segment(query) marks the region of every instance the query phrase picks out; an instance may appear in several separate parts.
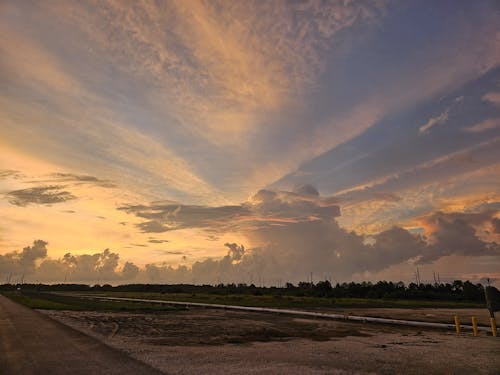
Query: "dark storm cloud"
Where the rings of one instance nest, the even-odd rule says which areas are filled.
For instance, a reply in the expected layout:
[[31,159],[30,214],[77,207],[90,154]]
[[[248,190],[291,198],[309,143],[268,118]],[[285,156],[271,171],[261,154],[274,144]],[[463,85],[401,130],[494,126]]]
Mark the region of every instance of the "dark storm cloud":
[[246,225],[264,225],[271,222],[321,220],[327,220],[340,216],[340,210],[334,198],[322,198],[314,187],[306,185],[293,192],[261,190],[254,195],[250,200],[239,205],[213,207],[176,204],[169,202],[165,204],[135,205],[128,205],[120,207],[118,209],[147,220],[136,225],[141,231],[149,233],[159,233],[174,230],[190,228],[201,228],[219,232]]
[[[379,270],[423,254],[428,246],[422,237],[396,227],[370,238],[346,230],[340,227],[335,219],[341,214],[335,199],[319,196],[315,188],[311,186],[290,192],[283,191],[261,190],[248,201],[238,206],[212,208],[208,207],[171,205],[163,206],[153,205],[128,206],[121,209],[147,219],[153,219],[139,225],[140,229],[158,226],[160,230],[194,227],[208,228],[216,223],[217,227],[228,229],[237,222],[238,229],[248,237],[256,247],[249,251],[242,245],[227,242],[228,254],[220,260],[210,259],[196,262],[191,270],[193,278],[199,281],[213,282],[218,276],[226,280],[241,281],[245,275],[264,275],[279,274],[282,278],[292,280],[302,279],[311,271],[321,274],[335,273],[342,277],[347,277],[357,272]],[[162,272],[157,268],[153,268],[156,280],[160,277]],[[175,271],[167,269],[169,277],[173,277]],[[197,215],[193,218],[189,217],[190,212]]]
[[[129,205],[118,208],[145,221],[137,225],[141,231],[155,233],[190,228],[198,228],[207,232],[208,237],[237,230],[247,238],[253,247],[249,248],[237,243],[226,243],[227,255],[219,259],[198,260],[191,267],[149,263],[142,268],[130,263],[120,269],[118,265],[119,255],[108,250],[102,253],[78,255],[67,254],[62,260],[39,258],[40,265],[33,274],[41,280],[63,278],[93,282],[97,280],[147,282],[249,282],[258,278],[269,281],[274,278],[293,281],[304,280],[311,271],[316,275],[328,275],[340,280],[365,272],[376,272],[404,262],[429,263],[450,255],[469,256],[500,256],[500,225],[498,209],[492,204],[478,212],[450,213],[437,212],[421,219],[426,233],[414,233],[397,226],[374,235],[368,236],[349,231],[339,226],[336,219],[341,215],[337,200],[331,197],[322,197],[313,186],[305,185],[291,191],[262,189],[247,201],[239,205],[213,207],[177,204],[172,202],[156,202],[146,205]],[[371,199],[398,201],[401,197],[393,193],[375,193]],[[165,251],[160,255],[177,256],[186,255],[181,251]],[[149,236],[148,243],[159,244],[168,241]],[[11,264],[8,268],[18,269],[27,268],[33,270],[34,266],[22,266],[19,261],[15,267]]]
[[[335,219],[341,214],[333,200],[312,194],[300,194],[296,192],[261,190],[247,202],[239,206],[208,207],[161,204],[130,206],[121,209],[149,220],[142,224],[149,225],[155,223],[168,229],[200,227],[209,231],[214,222],[219,226],[231,229],[231,222],[238,221],[238,229],[249,240],[253,247],[249,249],[242,244],[228,242],[223,245],[228,249],[226,255],[219,259],[211,258],[195,262],[191,267],[183,266],[175,267],[166,263],[150,263],[141,268],[129,262],[119,267],[119,254],[108,250],[99,253],[74,255],[69,253],[59,260],[47,259],[46,242],[39,241],[19,252],[12,252],[0,257],[0,271],[4,274],[28,275],[42,281],[101,282],[162,282],[166,283],[193,282],[200,283],[255,282],[272,283],[279,279],[295,282],[306,279],[311,272],[318,277],[329,276],[339,280],[351,279],[353,275],[365,272],[376,272],[404,262],[419,263],[430,263],[450,255],[471,257],[500,256],[499,210],[486,210],[481,212],[451,213],[436,212],[420,219],[425,233],[414,233],[397,226],[370,236],[359,234],[341,227]],[[172,250],[152,250],[160,255],[185,256],[185,252]],[[165,241],[150,237],[149,243],[159,243]],[[188,218],[189,213],[195,214],[195,218]]]
[[313,222],[293,223],[280,226],[273,226],[253,232],[248,236],[254,241],[262,244],[258,257],[264,274],[268,276],[273,272],[277,272],[284,278],[293,280],[298,277],[304,279],[309,272],[322,275],[334,275],[338,278],[346,278],[355,273],[367,271],[377,271],[415,257],[422,253],[427,246],[420,236],[416,236],[398,226],[374,236],[369,243],[366,237],[355,233],[347,231],[339,226],[336,221],[311,221]]
[[[353,275],[365,272],[375,272],[406,262],[420,264],[433,262],[447,256],[454,255],[469,257],[500,256],[499,210],[479,213],[447,213],[437,212],[422,219],[425,235],[414,233],[397,226],[371,236],[361,235],[340,227],[335,219],[317,219],[308,221],[272,222],[262,221],[259,226],[250,225],[242,231],[255,247],[248,249],[242,244],[224,243],[228,253],[220,259],[211,258],[195,262],[191,267],[150,263],[141,268],[128,261],[120,270],[118,254],[107,250],[100,253],[75,255],[68,253],[61,260],[46,259],[47,252],[44,241],[35,241],[33,246],[27,247],[21,252],[13,252],[0,256],[0,273],[27,275],[42,281],[103,282],[166,282],[170,283],[189,282],[203,283],[238,282],[255,282],[259,279],[264,283],[272,283],[279,279],[295,282],[306,279],[311,272],[319,277],[327,275],[338,280],[350,279]],[[154,250],[163,255],[186,255],[182,251]]]
[[403,228],[397,226],[369,237],[350,232],[340,227],[335,220],[320,220],[304,222],[286,223],[279,226],[270,225],[247,231],[245,235],[255,243],[261,243],[259,247],[244,251],[241,257],[232,254],[233,243],[229,248],[228,255],[218,260],[211,259],[195,263],[192,268],[193,278],[200,281],[215,282],[219,280],[226,282],[249,281],[258,277],[270,281],[278,279],[296,281],[303,280],[312,272],[319,277],[329,275],[339,280],[348,279],[355,273],[382,271],[388,267],[406,262],[428,263],[449,255],[476,256],[500,256],[500,246],[494,241],[488,241],[479,237],[479,232],[482,227],[497,223],[496,213],[482,214],[446,214],[438,213],[428,220],[438,220],[439,224],[428,238],[419,234],[414,234]]
[[[480,213],[447,213],[437,212],[425,218],[424,225],[428,227],[429,235],[429,239],[432,245],[423,253],[420,262],[431,262],[447,255],[479,256],[492,255],[496,256],[500,254],[500,244],[496,241],[500,240],[497,230],[498,222],[498,211],[488,211]],[[482,228],[493,228],[493,239],[487,240],[481,237],[478,229]]]
[[494,218],[492,219],[493,229],[494,233],[499,234],[500,234],[500,219],[498,218]]
[[149,233],[157,233],[180,229],[191,228],[204,228],[209,227],[216,222],[228,223],[230,220],[249,213],[248,209],[242,206],[226,206],[214,207],[174,204],[170,203],[164,204],[153,204],[149,205],[124,206],[117,209],[136,215],[139,218],[147,219],[147,221],[137,224],[141,231]]
[[[229,253],[221,259],[209,259],[194,263],[190,273],[191,277],[199,282],[244,281],[257,276],[265,278],[277,277],[288,280],[302,280],[311,272],[321,275],[332,275],[340,279],[350,278],[355,273],[376,272],[404,262],[428,263],[449,255],[483,256],[500,254],[498,245],[490,238],[485,240],[480,233],[495,232],[498,225],[497,212],[493,210],[475,213],[436,213],[425,218],[426,235],[412,232],[397,226],[374,235],[368,236],[349,231],[339,226],[336,219],[341,213],[334,199],[315,195],[316,188],[291,192],[281,191],[261,190],[238,208],[232,206],[230,215],[220,215],[221,211],[227,214],[226,208],[195,207],[204,213],[191,221],[187,216],[179,216],[185,206],[171,205],[167,208],[156,206],[137,206],[127,211],[141,217],[154,218],[159,225],[170,225],[174,228],[199,227],[207,229],[214,223],[220,228],[231,229],[230,223],[238,222],[238,228],[254,246],[251,250],[235,243],[225,243]],[[163,267],[151,267],[148,272],[157,280],[162,280],[163,272],[167,280],[175,280],[175,268]],[[402,198],[393,194],[375,194],[376,199],[397,201]],[[179,281],[187,275],[183,268]],[[186,215],[191,211],[185,210]]]
[[74,195],[67,191],[62,190],[65,186],[57,185],[51,185],[49,186],[42,186],[12,191],[6,194],[9,203],[19,206],[26,206],[30,204],[50,204],[66,202],[66,201],[76,199]]
[[[127,206],[120,209],[149,220],[139,224],[139,228],[148,231],[162,231],[193,227],[209,229],[213,226],[222,231],[229,230],[234,224],[256,246],[250,251],[235,243],[225,245],[229,250],[227,256],[221,260],[209,260],[196,262],[192,269],[193,275],[197,280],[211,281],[218,274],[235,281],[244,274],[279,274],[284,278],[292,280],[311,271],[321,274],[335,274],[344,278],[356,273],[367,271],[373,272],[410,260],[428,263],[448,255],[490,255],[498,253],[498,245],[479,238],[478,229],[486,226],[494,226],[494,212],[435,214],[425,219],[431,233],[426,237],[396,226],[372,236],[361,235],[340,227],[335,219],[341,215],[335,199],[319,196],[315,187],[310,186],[290,192],[267,190],[261,190],[246,202],[238,206],[209,207],[174,205]],[[376,199],[398,201],[402,197],[389,193],[375,194]]]

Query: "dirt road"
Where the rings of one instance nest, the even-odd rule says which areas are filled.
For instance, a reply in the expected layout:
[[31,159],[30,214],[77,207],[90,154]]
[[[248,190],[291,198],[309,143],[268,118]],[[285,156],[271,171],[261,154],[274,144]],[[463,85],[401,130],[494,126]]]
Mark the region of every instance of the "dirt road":
[[51,374],[56,375],[61,374],[115,374],[119,375],[138,374],[160,374],[160,372],[145,364],[131,358],[119,350],[113,349],[97,340],[53,320],[35,311],[15,303],[0,294],[0,374],[11,375]]

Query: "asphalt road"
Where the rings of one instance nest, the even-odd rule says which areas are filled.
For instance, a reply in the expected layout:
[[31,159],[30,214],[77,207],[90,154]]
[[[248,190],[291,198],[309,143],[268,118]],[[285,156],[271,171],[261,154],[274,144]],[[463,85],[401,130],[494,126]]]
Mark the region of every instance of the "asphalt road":
[[145,364],[129,357],[124,353],[109,347],[93,338],[57,322],[33,310],[13,302],[0,294],[0,374],[11,375],[24,374],[29,375],[33,374],[68,375],[88,374],[97,375],[103,374],[136,375],[148,374],[155,375],[161,373]]

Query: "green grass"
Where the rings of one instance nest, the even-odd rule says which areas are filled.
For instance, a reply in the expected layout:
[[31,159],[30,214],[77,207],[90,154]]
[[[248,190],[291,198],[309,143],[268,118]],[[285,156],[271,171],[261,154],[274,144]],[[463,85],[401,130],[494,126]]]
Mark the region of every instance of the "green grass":
[[121,301],[106,301],[81,298],[60,294],[31,292],[2,292],[2,294],[16,302],[35,309],[60,310],[95,311],[134,311],[153,312],[176,311],[182,308],[172,306],[149,303],[145,303]]
[[226,295],[209,294],[167,293],[113,292],[96,293],[96,295],[115,297],[167,300],[182,302],[192,302],[216,304],[259,307],[296,308],[469,308],[484,307],[480,304],[459,302],[441,301],[409,300],[348,298],[335,298],[265,295],[244,295],[240,294]]
[[[282,308],[482,308],[483,304],[443,301],[376,299],[350,298],[333,298],[298,296],[262,295],[253,295],[237,294],[223,295],[204,293],[191,294],[185,293],[164,293],[118,292],[96,292],[87,294],[88,295],[147,299],[167,300],[181,302],[193,302],[215,304],[259,307]],[[179,310],[179,307],[143,302],[115,301],[96,300],[76,297],[63,293],[53,293],[29,291],[18,291],[14,292],[3,292],[4,295],[15,301],[31,308],[59,310],[118,311],[141,311],[154,312]]]

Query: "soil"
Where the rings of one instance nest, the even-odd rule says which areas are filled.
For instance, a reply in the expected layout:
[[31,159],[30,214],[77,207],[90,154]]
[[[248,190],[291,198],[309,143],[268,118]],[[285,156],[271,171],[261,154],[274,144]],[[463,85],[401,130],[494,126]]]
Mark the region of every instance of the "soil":
[[[500,339],[481,331],[478,338],[468,332],[457,335],[454,331],[428,330],[406,327],[314,319],[300,319],[283,315],[205,309],[160,313],[134,313],[55,311],[43,311],[49,316],[127,353],[131,356],[169,374],[393,374],[500,374]],[[358,311],[344,311],[345,313],[421,320],[416,317],[425,316],[428,321],[449,320],[450,312],[445,309],[365,309]],[[478,316],[478,311],[462,311],[458,314]],[[456,311],[452,310],[451,319]]]

